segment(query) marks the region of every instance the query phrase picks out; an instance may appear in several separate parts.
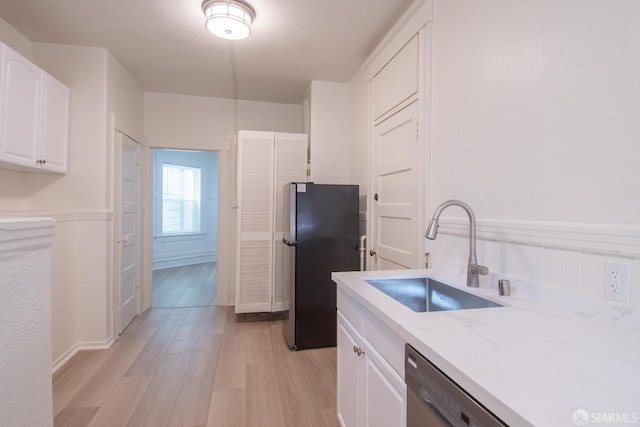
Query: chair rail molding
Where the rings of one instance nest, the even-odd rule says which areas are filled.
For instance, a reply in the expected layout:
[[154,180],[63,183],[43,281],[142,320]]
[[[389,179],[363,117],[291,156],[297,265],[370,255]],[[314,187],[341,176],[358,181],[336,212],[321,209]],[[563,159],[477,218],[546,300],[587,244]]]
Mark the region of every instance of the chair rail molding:
[[[488,220],[477,220],[477,238],[492,241],[568,250],[601,255],[636,259],[640,259],[640,225],[630,224],[597,224],[543,221]],[[448,218],[439,220],[439,233],[460,237],[468,236],[468,220],[464,218]]]

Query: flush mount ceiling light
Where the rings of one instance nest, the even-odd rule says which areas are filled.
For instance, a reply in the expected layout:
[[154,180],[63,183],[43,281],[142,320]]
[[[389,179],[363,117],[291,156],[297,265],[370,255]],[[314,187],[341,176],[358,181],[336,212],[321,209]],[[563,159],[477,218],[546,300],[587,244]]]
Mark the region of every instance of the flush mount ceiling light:
[[203,4],[203,8],[206,18],[206,27],[209,32],[219,37],[230,40],[240,40],[249,36],[251,32],[251,24],[255,17],[255,12],[249,4],[235,0],[208,0]]

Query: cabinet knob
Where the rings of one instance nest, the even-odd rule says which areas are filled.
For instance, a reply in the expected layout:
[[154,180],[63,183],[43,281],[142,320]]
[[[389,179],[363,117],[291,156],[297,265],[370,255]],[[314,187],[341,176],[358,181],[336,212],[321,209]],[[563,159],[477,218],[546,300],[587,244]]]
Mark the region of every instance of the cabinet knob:
[[377,255],[377,252],[372,249],[369,252],[370,256],[374,256]]
[[374,195],[374,200],[377,201],[379,200],[379,197],[377,193]]
[[356,345],[354,345],[353,348],[354,353],[357,353],[358,349]]

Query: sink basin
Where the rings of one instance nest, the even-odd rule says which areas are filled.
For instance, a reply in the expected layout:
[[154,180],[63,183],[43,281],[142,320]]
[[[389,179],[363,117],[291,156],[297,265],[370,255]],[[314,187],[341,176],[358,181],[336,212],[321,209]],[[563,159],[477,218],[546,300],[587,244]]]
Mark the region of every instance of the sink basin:
[[484,308],[501,307],[501,305],[489,300],[476,296],[453,287],[428,278],[403,278],[399,279],[382,279],[365,281],[415,312],[427,312]]

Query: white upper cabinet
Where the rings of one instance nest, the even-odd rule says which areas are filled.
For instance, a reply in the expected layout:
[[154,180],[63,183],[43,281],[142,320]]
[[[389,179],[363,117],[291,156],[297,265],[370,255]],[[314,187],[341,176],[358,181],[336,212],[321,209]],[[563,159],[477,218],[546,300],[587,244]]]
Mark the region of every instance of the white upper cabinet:
[[0,158],[4,161],[17,165],[29,167],[37,167],[36,161],[39,159],[38,132],[40,93],[40,87],[42,71],[29,61],[8,47],[4,46],[3,53],[2,76],[2,89],[0,125],[0,132],[1,143]]
[[41,145],[40,157],[45,163],[41,167],[48,171],[62,173],[67,172],[68,146],[69,101],[69,89],[44,71],[42,80],[41,137]]
[[22,56],[5,45],[0,45],[2,52],[2,70],[0,88],[0,161],[2,166],[12,168],[35,171],[65,173],[67,168],[69,97],[69,89]]

